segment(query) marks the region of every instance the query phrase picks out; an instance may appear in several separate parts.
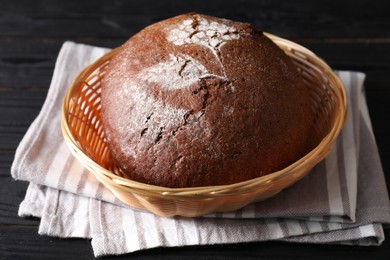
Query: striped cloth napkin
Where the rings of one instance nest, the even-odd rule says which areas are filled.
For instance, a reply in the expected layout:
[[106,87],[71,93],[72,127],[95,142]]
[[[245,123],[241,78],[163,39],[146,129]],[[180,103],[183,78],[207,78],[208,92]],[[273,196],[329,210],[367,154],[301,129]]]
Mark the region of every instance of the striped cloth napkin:
[[108,51],[107,49],[66,42],[63,46],[58,57],[47,98],[40,113],[27,132],[17,149],[11,171],[13,178],[30,182],[25,198],[19,209],[19,216],[40,216],[39,234],[62,237],[78,237],[91,239],[95,256],[127,253],[149,248],[275,240],[311,243],[338,243],[358,245],[379,245],[384,241],[383,223],[390,223],[390,209],[389,198],[363,91],[364,73],[341,71],[337,73],[344,83],[347,91],[349,104],[349,116],[346,125],[328,158],[315,167],[309,175],[294,185],[268,200],[250,205],[238,211],[227,213],[217,213],[197,218],[161,218],[150,213],[132,208],[123,204],[90,174],[71,154],[63,140],[60,125],[62,99],[75,76],[86,66]]

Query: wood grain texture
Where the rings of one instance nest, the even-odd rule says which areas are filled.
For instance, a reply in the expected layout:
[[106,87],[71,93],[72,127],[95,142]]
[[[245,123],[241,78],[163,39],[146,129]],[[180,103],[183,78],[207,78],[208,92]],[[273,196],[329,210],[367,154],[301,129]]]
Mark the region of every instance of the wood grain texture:
[[320,1],[314,4],[310,1],[285,1],[281,0],[271,1],[231,1],[227,0],[203,1],[155,1],[151,0],[121,1],[112,1],[107,5],[107,1],[101,0],[91,2],[86,0],[72,1],[37,1],[31,6],[28,0],[10,2],[3,0],[3,14],[0,18],[0,36],[47,37],[126,37],[136,32],[151,23],[179,14],[193,11],[250,23],[263,30],[269,31],[282,36],[294,36],[324,38],[340,37],[381,38],[390,37],[390,17],[386,9],[387,1],[383,0],[373,2],[368,0],[360,1],[345,0],[341,1]]
[[[365,85],[368,104],[388,187],[390,183],[390,127],[387,122],[390,111],[390,29],[389,0],[367,1],[338,0],[324,1],[311,1],[307,0],[289,1],[278,0],[240,1],[217,0],[213,1],[193,1],[113,0],[108,2],[103,0],[89,1],[85,0],[67,1],[36,0],[33,4],[27,0],[12,1],[0,0],[0,187],[0,259],[51,258],[74,259],[94,259],[89,240],[52,238],[37,235],[39,219],[17,217],[18,206],[25,194],[27,183],[13,180],[10,175],[10,169],[16,148],[31,123],[38,114],[45,99],[58,53],[64,41],[69,40],[104,47],[116,47],[145,26],[165,18],[191,11],[252,23],[256,28],[293,40],[309,48],[326,61],[335,69],[358,70],[367,74]],[[204,246],[147,250],[124,256],[107,258],[122,258],[153,259],[157,258],[206,259],[246,259],[250,258],[283,259],[297,258],[302,259],[370,259],[390,259],[390,241],[386,240],[381,247],[365,247],[306,245],[273,242],[220,246]],[[390,230],[386,230],[385,234],[390,237]]]
[[[12,89],[34,90],[39,91],[46,90],[49,86],[57,55],[62,45],[65,40],[72,40],[81,43],[104,47],[113,48],[124,42],[126,38],[114,39],[79,39],[70,37],[66,39],[0,39],[0,93]],[[385,89],[390,84],[380,84],[383,83],[390,83],[390,78],[386,76],[390,74],[390,41],[387,43],[372,41],[356,41],[352,39],[340,41],[330,40],[329,42],[310,39],[304,39],[293,37],[289,38],[310,49],[330,64],[335,69],[345,69],[362,71],[369,74],[368,80],[373,82],[373,84],[367,84],[367,88],[380,88]]]
[[[103,257],[102,259],[305,259],[312,260],[314,255],[316,259],[320,260],[337,259],[388,259],[390,256],[390,242],[386,242],[382,247],[357,247],[338,245],[306,245],[277,242],[260,242],[258,243],[253,243],[226,245],[194,246],[190,246],[178,248],[157,248],[120,256]],[[0,256],[7,256],[3,259],[20,258],[27,258],[33,256],[39,259],[93,259],[90,240],[72,239],[61,239],[37,235],[37,228],[30,226],[6,227],[0,226]],[[390,231],[385,234],[390,235]]]

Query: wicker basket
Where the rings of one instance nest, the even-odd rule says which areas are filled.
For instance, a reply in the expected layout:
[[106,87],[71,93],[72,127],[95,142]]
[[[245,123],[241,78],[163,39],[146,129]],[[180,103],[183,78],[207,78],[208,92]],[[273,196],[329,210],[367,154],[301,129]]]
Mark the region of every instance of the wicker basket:
[[120,177],[120,170],[115,164],[106,144],[101,122],[100,107],[100,93],[101,81],[111,57],[116,53],[116,48],[82,71],[75,80],[64,99],[62,115],[62,130],[66,141],[75,157],[79,159],[88,170],[116,196],[121,200],[131,206],[147,210],[161,216],[182,216],[193,217],[215,212],[224,212],[239,209],[250,203],[266,199],[276,194],[305,176],[314,166],[326,157],[332,148],[346,119],[347,102],[345,92],[341,82],[328,65],[314,54],[305,48],[292,42],[273,35],[266,34],[270,38],[290,56],[297,65],[305,83],[312,95],[312,107],[316,112],[316,119],[314,123],[312,140],[315,144],[313,149],[301,159],[281,170],[262,177],[230,185],[186,188],[168,188],[144,184]]

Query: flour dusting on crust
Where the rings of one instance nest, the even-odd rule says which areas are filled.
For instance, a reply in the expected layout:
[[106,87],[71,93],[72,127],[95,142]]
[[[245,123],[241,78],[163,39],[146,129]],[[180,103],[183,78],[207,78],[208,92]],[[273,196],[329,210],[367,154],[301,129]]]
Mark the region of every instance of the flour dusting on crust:
[[214,55],[218,61],[223,71],[225,78],[226,75],[224,67],[221,61],[220,49],[227,41],[239,39],[240,37],[238,30],[234,27],[223,24],[213,21],[209,21],[206,19],[195,16],[191,19],[184,20],[181,24],[176,26],[168,32],[167,39],[169,41],[176,45],[192,44],[196,44],[204,46],[208,48]]
[[183,55],[175,56],[170,53],[168,61],[161,62],[146,69],[141,72],[138,77],[142,80],[151,83],[158,83],[160,88],[168,90],[176,90],[186,88],[192,85],[202,79],[212,77],[219,78],[224,81],[229,80],[224,76],[222,76],[211,73],[198,61],[187,55]]
[[144,80],[149,83],[159,83],[160,87],[165,89],[172,90],[181,89],[190,86],[196,82],[201,78],[208,73],[207,69],[200,63],[198,61],[187,55],[177,56],[170,54],[168,60],[164,62],[161,62],[153,66],[146,69],[140,73],[140,78]]
[[[123,124],[118,126],[117,130],[121,140],[127,140],[134,139],[134,136],[141,135],[149,139],[151,143],[161,136],[162,126],[166,130],[172,129],[182,124],[185,115],[187,111],[183,109],[173,107],[159,100],[157,100],[140,87],[143,85],[143,81],[138,78],[134,79],[130,79],[125,82],[126,87],[120,89],[117,102],[123,107],[128,107],[131,103],[131,115],[127,116],[132,117],[131,124]],[[133,158],[137,158],[137,148],[126,145],[126,142],[120,142],[123,144],[121,148],[122,152],[128,156],[132,156]]]
[[202,45],[208,48],[219,58],[218,55],[219,47],[225,42],[231,40],[239,39],[240,37],[238,32],[236,28],[227,26],[227,25],[215,22],[214,21],[210,22],[204,18],[195,19],[194,20],[188,19],[182,22],[181,24],[170,30],[167,36],[167,40],[171,42],[176,45],[193,44],[197,44]]

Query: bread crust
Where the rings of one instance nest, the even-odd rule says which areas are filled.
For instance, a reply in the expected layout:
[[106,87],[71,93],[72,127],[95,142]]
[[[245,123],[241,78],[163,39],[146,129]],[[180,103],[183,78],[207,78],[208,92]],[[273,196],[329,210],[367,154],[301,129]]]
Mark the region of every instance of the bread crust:
[[129,39],[111,61],[102,83],[101,104],[102,119],[108,145],[115,160],[129,179],[149,184],[167,187],[191,187],[230,184],[255,178],[282,169],[301,157],[305,152],[313,117],[310,106],[310,98],[295,66],[286,54],[261,32],[247,24],[198,14],[190,13],[162,21],[147,27]]

